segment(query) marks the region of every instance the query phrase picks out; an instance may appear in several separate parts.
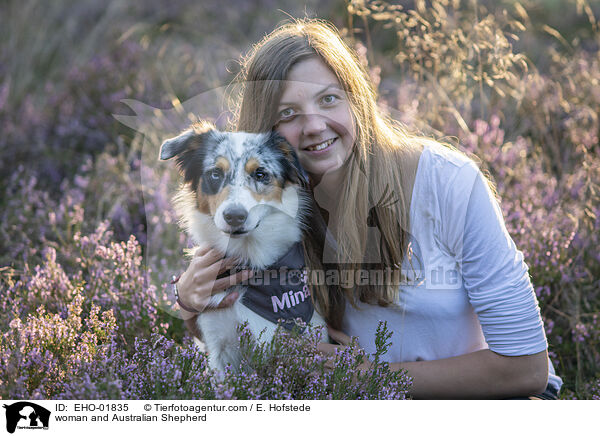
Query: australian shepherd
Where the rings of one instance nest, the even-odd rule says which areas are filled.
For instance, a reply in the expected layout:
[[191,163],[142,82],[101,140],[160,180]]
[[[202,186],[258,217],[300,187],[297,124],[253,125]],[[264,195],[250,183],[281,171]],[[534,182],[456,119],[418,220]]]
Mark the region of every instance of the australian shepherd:
[[209,363],[212,368],[222,372],[227,364],[236,367],[240,362],[237,326],[246,321],[254,336],[269,341],[279,323],[285,328],[292,328],[298,319],[313,325],[324,325],[324,320],[314,309],[307,281],[302,242],[311,202],[306,176],[293,149],[281,136],[274,132],[255,134],[240,132],[220,132],[210,123],[197,123],[176,137],[165,141],[160,148],[160,160],[174,159],[184,179],[174,203],[182,224],[196,245],[206,244],[238,260],[238,268],[252,269],[255,275],[243,284],[234,286],[212,297],[210,306],[217,306],[230,292],[237,291],[240,296],[230,308],[204,311],[195,320],[209,355]]

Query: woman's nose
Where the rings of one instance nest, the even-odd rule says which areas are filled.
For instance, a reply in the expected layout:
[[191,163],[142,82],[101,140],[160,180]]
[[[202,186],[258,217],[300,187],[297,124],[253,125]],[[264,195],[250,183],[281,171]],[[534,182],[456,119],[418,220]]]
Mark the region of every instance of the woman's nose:
[[326,128],[326,120],[321,115],[315,114],[304,114],[304,122],[302,132],[305,136],[312,136],[321,134]]

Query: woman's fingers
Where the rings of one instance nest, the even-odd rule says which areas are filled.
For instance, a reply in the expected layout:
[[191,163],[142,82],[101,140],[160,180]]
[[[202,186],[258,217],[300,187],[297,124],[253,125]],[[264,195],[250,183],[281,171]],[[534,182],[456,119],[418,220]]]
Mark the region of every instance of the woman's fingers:
[[253,276],[253,271],[249,270],[244,270],[234,274],[215,280],[211,293],[211,294],[215,294],[223,291],[230,287],[238,284],[248,279]]
[[335,355],[337,349],[340,348],[344,348],[346,347],[335,345],[336,344],[322,343],[322,342],[317,344],[317,351],[325,355]]
[[234,258],[220,258],[210,265],[206,267],[206,272],[216,279],[217,276],[227,270],[235,266],[238,261]]
[[[352,341],[352,338],[346,334],[338,330],[332,328],[328,326],[328,330],[329,336],[340,344],[340,345],[328,343],[317,343],[317,351],[326,358],[324,364],[325,368],[331,370],[334,368],[335,364],[336,353],[346,350]],[[362,363],[357,367],[361,371],[368,370],[371,366],[370,360],[365,356]],[[355,349],[353,352],[356,357],[363,352],[360,350]]]
[[204,312],[215,311],[213,310],[223,309],[227,308],[231,306],[236,302],[239,297],[239,292],[235,291],[226,296],[218,305],[214,306],[208,306],[202,311]]
[[328,333],[331,339],[335,340],[338,343],[342,345],[350,345],[351,341],[351,337],[341,331],[332,328],[332,327],[328,326]]
[[337,350],[345,348],[346,347],[333,344],[325,343],[317,343],[317,351],[321,353],[326,359],[324,363],[325,368],[329,369],[333,369],[335,360],[335,355]]
[[[219,288],[220,290],[224,290],[221,285],[220,279],[217,280],[217,276],[230,268],[234,267],[238,263],[236,259],[231,257],[227,258],[219,251],[210,247],[201,247],[195,252],[198,256],[193,259],[194,267],[197,276],[196,280],[200,280],[202,282],[213,281],[215,285],[213,289]],[[235,284],[242,280],[237,280],[230,283]],[[217,281],[220,284],[217,287]]]
[[195,263],[197,267],[207,267],[214,264],[218,261],[223,259],[224,254],[214,248],[210,248],[207,252],[203,247],[195,252],[199,254],[192,259],[192,263]]
[[234,304],[237,300],[239,296],[239,293],[234,291],[225,297],[216,307],[216,308],[221,309],[229,307]]
[[214,279],[220,274],[230,268],[236,265],[237,261],[238,260],[232,257],[227,258],[219,251],[213,248],[202,247],[195,252],[199,254],[196,261],[196,268],[204,270],[205,274]]
[[207,244],[203,245],[202,245],[197,248],[194,254],[194,257],[199,257],[203,256],[209,252],[212,248],[210,245],[205,245]]

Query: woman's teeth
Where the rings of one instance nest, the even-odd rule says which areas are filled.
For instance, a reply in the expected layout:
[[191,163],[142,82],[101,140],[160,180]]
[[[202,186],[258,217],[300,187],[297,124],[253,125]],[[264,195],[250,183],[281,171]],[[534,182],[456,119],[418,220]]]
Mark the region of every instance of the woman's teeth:
[[335,138],[330,139],[322,143],[312,146],[306,148],[306,150],[311,151],[318,151],[322,150],[326,148],[334,142]]

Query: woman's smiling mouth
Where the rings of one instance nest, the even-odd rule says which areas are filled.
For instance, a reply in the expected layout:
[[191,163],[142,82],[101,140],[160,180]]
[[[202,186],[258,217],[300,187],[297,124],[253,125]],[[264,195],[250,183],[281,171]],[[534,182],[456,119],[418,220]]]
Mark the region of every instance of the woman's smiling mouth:
[[337,138],[336,136],[336,138],[332,138],[323,142],[306,147],[304,150],[309,152],[322,151],[330,147]]

